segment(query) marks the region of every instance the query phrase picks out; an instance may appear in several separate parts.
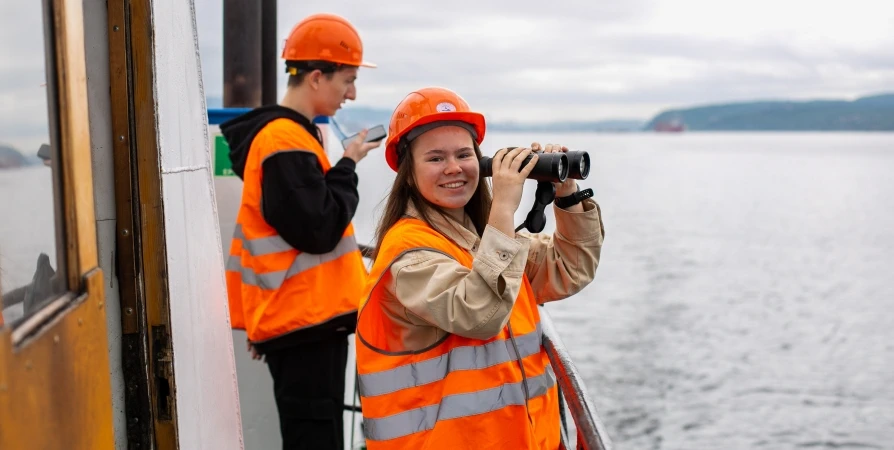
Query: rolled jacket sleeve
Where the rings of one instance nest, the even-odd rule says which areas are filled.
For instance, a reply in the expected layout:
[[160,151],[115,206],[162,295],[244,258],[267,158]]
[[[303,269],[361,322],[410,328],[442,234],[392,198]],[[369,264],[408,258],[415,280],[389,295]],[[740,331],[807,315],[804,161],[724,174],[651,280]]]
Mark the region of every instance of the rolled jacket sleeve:
[[556,230],[552,235],[544,234],[524,234],[530,237],[530,248],[525,272],[528,276],[538,303],[543,303],[566,298],[580,291],[594,279],[599,262],[604,235],[600,206],[590,198],[583,202],[584,212],[571,212],[554,206]]
[[433,250],[414,250],[399,258],[391,267],[392,291],[405,311],[405,319],[418,326],[434,326],[446,332],[469,338],[488,339],[498,334],[508,321],[511,311],[520,289],[528,258],[530,239],[525,236],[510,237],[487,225],[470,269],[443,253]]

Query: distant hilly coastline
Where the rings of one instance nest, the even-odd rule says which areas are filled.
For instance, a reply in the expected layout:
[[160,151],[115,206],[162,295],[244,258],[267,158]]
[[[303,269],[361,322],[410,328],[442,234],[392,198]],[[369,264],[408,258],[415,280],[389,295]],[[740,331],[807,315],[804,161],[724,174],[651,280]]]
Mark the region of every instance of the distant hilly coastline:
[[[547,131],[570,132],[630,132],[653,131],[667,123],[680,123],[686,131],[894,131],[894,94],[881,94],[860,98],[854,101],[838,100],[790,101],[782,100],[716,104],[662,111],[649,120],[621,119],[590,121],[564,121],[533,123],[501,121],[491,121],[488,125],[488,130],[510,132],[530,132]],[[337,120],[358,127],[368,124],[388,123],[391,111],[379,108],[349,106],[339,111],[336,116]]]
[[25,155],[17,149],[13,147],[0,143],[0,169],[10,169],[33,165],[41,164],[41,160],[34,155]]
[[[863,97],[853,100],[816,100],[802,101],[780,100],[713,104],[664,110],[648,120],[622,118],[608,120],[588,121],[584,120],[541,122],[488,121],[489,131],[516,132],[594,132],[619,133],[660,131],[713,132],[731,131],[744,132],[788,131],[875,131],[894,132],[894,93],[883,93]],[[391,109],[351,105],[339,111],[335,116],[346,132],[353,132],[365,126],[388,123],[391,115]],[[0,169],[40,164],[40,160],[35,156],[0,142]],[[220,108],[223,104],[220,96],[211,96],[206,99],[208,108]]]
[[[745,132],[778,131],[894,131],[894,92],[863,97],[855,100],[821,100],[801,101],[779,100],[713,104],[664,110],[650,119],[618,119],[591,121],[518,122],[510,121],[489,121],[488,129],[493,131],[514,132],[533,132],[546,131],[569,132],[639,132],[666,129],[665,124],[680,124],[680,130],[691,131],[741,131]],[[350,105],[336,113],[336,119],[348,129],[354,130],[375,124],[387,124],[391,114],[391,109]],[[208,97],[208,106],[213,108],[222,105],[219,97]]]
[[852,101],[836,100],[792,101],[762,101],[709,105],[680,109],[672,109],[660,113],[646,123],[644,130],[652,130],[664,123],[679,122],[685,125],[686,131],[894,131],[894,94],[882,94],[860,98]]

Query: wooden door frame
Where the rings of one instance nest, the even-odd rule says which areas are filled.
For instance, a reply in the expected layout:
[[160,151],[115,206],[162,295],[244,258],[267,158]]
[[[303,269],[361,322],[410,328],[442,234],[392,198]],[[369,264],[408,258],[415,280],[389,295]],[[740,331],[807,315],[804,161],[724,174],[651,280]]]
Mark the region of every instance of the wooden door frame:
[[116,215],[116,249],[122,318],[122,367],[127,386],[125,393],[125,408],[128,448],[177,449],[177,416],[170,328],[170,315],[160,157],[157,139],[156,101],[154,87],[152,0],[121,0],[108,2],[108,25]]
[[114,449],[114,438],[103,275],[98,265],[87,89],[82,0],[44,0],[44,15],[50,18],[46,26],[47,77],[51,143],[57,150],[55,163],[61,184],[61,197],[56,198],[62,237],[60,253],[64,258],[68,291],[14,325],[0,328],[0,448],[43,448]]

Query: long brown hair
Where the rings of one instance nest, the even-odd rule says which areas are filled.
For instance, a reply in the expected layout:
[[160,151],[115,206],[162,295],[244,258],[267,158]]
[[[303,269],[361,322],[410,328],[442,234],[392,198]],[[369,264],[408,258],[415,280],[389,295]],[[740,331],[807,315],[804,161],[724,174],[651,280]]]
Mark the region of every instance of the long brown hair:
[[[387,200],[385,207],[376,230],[376,246],[373,253],[372,258],[376,258],[386,234],[404,215],[411,202],[417,209],[421,217],[430,227],[435,228],[431,220],[432,214],[439,214],[443,217],[447,217],[446,213],[439,207],[426,200],[421,194],[416,186],[413,155],[409,144],[403,138],[398,145],[398,152],[401,156],[398,163],[398,170]],[[482,235],[487,224],[492,202],[491,192],[485,178],[480,178],[478,184],[477,189],[463,209],[469,216],[479,236]],[[473,140],[473,147],[478,160],[482,157],[479,145]]]

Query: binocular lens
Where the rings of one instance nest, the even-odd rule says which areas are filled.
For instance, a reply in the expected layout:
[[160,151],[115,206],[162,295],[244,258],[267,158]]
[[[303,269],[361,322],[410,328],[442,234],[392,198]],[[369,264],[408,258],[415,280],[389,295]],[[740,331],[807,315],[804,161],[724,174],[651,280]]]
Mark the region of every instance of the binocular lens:
[[[562,182],[569,177],[573,179],[586,179],[590,170],[590,159],[587,151],[569,151],[561,153],[537,153],[539,158],[534,168],[527,178],[542,181]],[[480,177],[492,177],[492,158],[484,156],[480,160]],[[526,157],[521,167],[525,166],[532,158],[533,154]]]
[[568,151],[566,154],[570,164],[568,176],[573,179],[578,179],[582,180],[587,178],[590,170],[590,159],[588,153],[584,151]]

